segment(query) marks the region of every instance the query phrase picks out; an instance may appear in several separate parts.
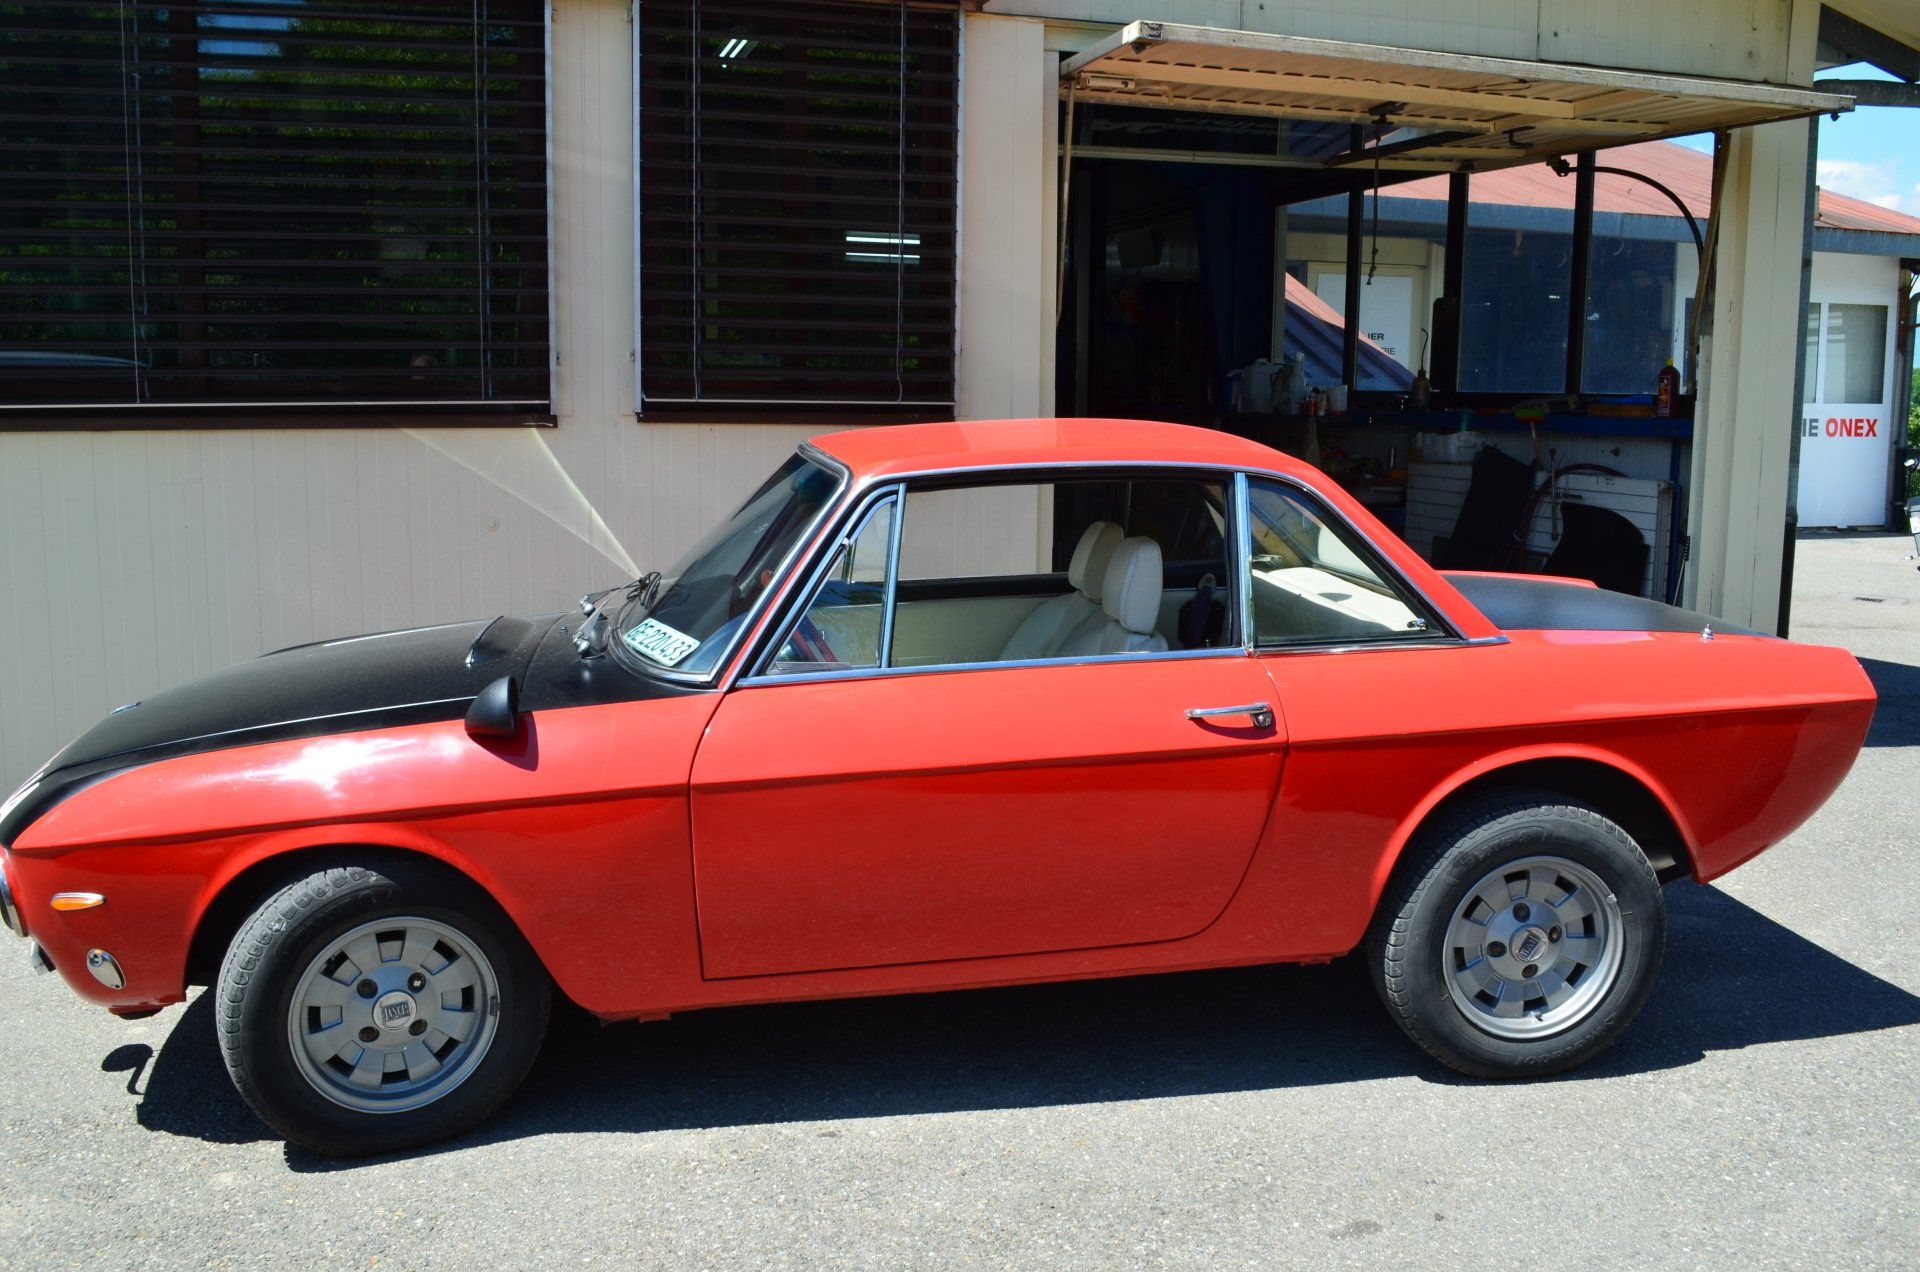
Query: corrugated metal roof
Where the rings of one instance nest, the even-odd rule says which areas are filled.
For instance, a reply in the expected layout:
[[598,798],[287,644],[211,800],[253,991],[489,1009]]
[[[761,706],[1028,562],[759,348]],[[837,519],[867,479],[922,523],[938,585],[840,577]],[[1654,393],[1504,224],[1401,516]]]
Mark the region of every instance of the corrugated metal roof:
[[1395,169],[1447,170],[1465,159],[1484,169],[1512,165],[1592,148],[1853,109],[1853,98],[1780,85],[1481,56],[1161,22],[1135,21],[1061,63],[1062,91],[1091,102],[1348,122],[1400,130],[1374,154],[1367,148],[1309,163],[1316,167],[1378,162]]
[[[1315,385],[1338,384],[1344,379],[1344,321],[1339,312],[1314,292],[1306,283],[1290,274],[1285,279],[1286,322],[1284,351],[1289,358],[1297,352],[1304,356],[1304,366],[1309,382]],[[1364,334],[1359,337],[1359,381],[1366,388],[1410,389],[1414,373]]]

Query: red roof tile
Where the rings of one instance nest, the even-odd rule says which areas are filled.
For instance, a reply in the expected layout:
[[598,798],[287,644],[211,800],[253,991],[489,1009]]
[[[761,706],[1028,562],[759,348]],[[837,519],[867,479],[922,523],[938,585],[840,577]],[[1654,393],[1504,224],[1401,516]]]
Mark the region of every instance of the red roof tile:
[[[1671,142],[1655,141],[1620,146],[1600,152],[1600,163],[1644,173],[1674,190],[1696,217],[1704,218],[1711,213],[1712,155]],[[1475,174],[1472,187],[1474,200],[1513,205],[1572,208],[1574,194],[1573,177],[1558,177],[1544,165],[1537,164]],[[1920,235],[1920,218],[1823,189],[1819,193],[1817,224],[1829,228]],[[1596,179],[1596,211],[1658,216],[1675,216],[1673,206],[1654,188],[1638,181],[1602,173]],[[1446,177],[1431,177],[1393,187],[1387,197],[1445,200]]]

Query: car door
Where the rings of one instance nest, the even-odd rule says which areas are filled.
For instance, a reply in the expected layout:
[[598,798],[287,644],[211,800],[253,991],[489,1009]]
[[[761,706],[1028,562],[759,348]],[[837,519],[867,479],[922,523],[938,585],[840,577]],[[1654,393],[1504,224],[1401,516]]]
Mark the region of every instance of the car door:
[[1276,707],[1288,722],[1290,759],[1263,845],[1259,877],[1248,885],[1288,950],[1327,951],[1347,948],[1365,927],[1383,883],[1388,842],[1423,798],[1476,754],[1471,733],[1511,720],[1514,683],[1499,673],[1498,642],[1461,639],[1434,605],[1355,527],[1314,493],[1289,481],[1255,477],[1248,482],[1246,562],[1254,655],[1272,679]]
[[[1027,954],[1174,940],[1203,930],[1222,912],[1243,876],[1272,804],[1285,746],[1281,723],[1267,708],[1272,681],[1244,647],[1001,665],[886,668],[898,531],[897,492],[862,512],[812,592],[843,604],[807,608],[791,628],[800,648],[834,650],[827,671],[749,676],[723,698],[695,760],[692,778],[694,856],[703,967],[709,977],[735,977]],[[892,551],[877,547],[883,526]]]

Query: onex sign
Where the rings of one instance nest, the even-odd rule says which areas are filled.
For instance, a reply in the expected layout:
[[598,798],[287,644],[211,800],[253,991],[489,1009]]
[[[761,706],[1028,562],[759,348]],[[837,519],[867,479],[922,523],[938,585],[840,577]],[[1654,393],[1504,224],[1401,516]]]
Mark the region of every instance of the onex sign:
[[1830,438],[1842,437],[1851,438],[1876,438],[1880,436],[1878,417],[1857,417],[1843,418],[1828,416],[1823,424],[1816,415],[1805,420],[1805,437],[1823,436]]

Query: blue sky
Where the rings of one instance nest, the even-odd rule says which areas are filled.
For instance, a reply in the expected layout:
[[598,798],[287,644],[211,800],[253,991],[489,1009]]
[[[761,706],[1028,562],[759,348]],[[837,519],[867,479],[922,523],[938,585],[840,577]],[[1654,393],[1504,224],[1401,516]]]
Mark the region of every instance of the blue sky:
[[[1821,187],[1920,216],[1920,108],[1860,107],[1837,120],[1823,119],[1820,125],[1818,177]],[[1815,78],[1893,78],[1868,66],[1836,68]]]
[[[1861,107],[1836,119],[1821,119],[1817,179],[1823,188],[1920,217],[1920,108]],[[1890,79],[1894,78],[1870,66],[1859,65],[1822,71],[1816,78]],[[1712,147],[1710,135],[1683,139],[1686,144],[1709,152]]]

